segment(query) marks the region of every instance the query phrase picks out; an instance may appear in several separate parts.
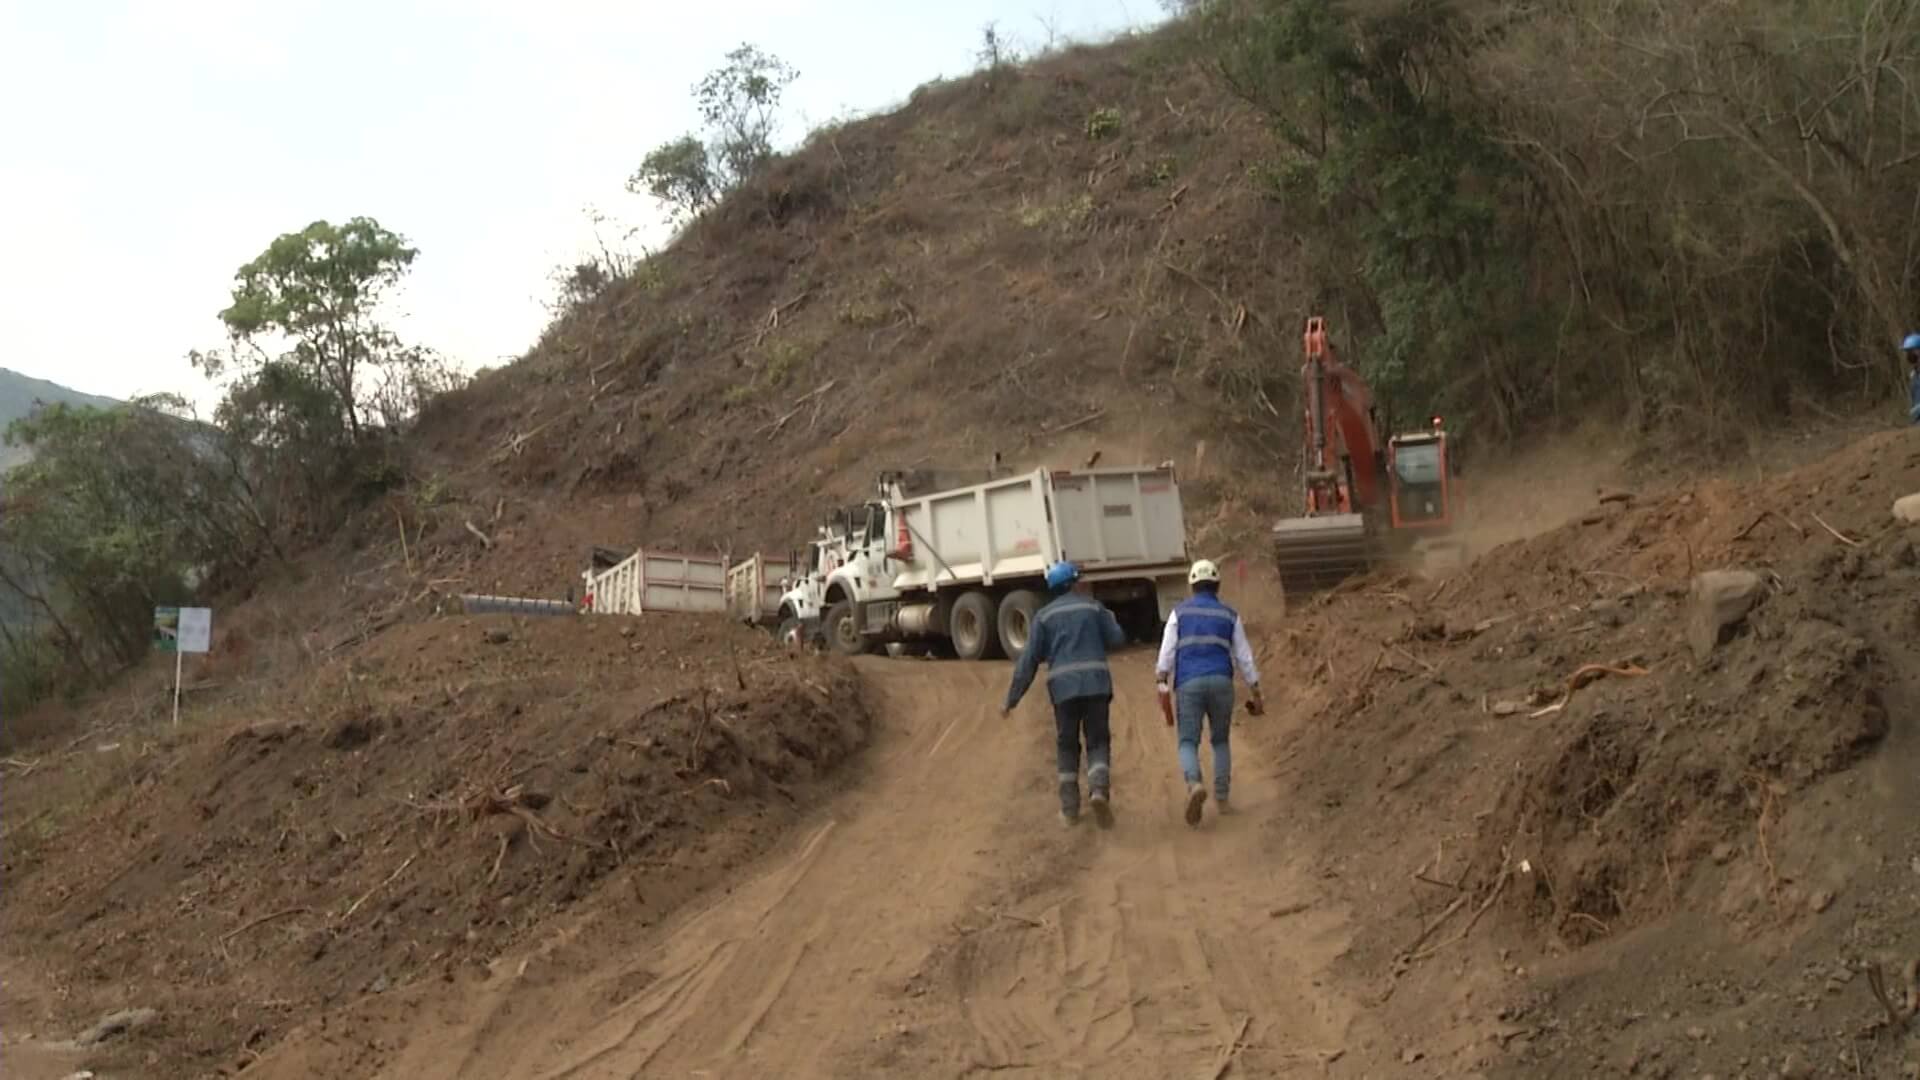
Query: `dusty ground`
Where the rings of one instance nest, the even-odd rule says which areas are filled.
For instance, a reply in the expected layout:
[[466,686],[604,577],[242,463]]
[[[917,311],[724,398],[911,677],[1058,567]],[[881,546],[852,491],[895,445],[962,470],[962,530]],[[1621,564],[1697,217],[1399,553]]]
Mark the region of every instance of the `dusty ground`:
[[9,956],[0,973],[33,988],[6,1016],[8,1033],[75,1030],[109,1010],[164,1002],[158,1023],[94,1055],[108,1067],[138,1065],[163,1075],[202,1075],[239,1069],[303,1018],[420,981],[459,979],[583,903],[614,900],[629,921],[654,921],[772,843],[867,739],[868,712],[846,664],[784,655],[766,635],[712,620],[446,618],[398,625],[314,671],[270,714],[245,696],[179,730],[150,724],[9,760],[4,926]]
[[[789,659],[752,633],[693,620],[489,620],[418,613],[331,650],[286,701],[234,693],[177,736],[147,719],[20,751],[7,779],[4,1031],[15,1071],[91,1066],[106,1076],[1078,1075],[1317,1076],[1904,1076],[1920,1045],[1884,1029],[1863,965],[1896,972],[1920,950],[1920,828],[1914,825],[1917,540],[1887,515],[1893,497],[1920,488],[1920,442],[1893,431],[1796,470],[1689,483],[1622,502],[1533,506],[1565,525],[1489,549],[1465,571],[1435,578],[1382,574],[1284,615],[1257,567],[1228,583],[1253,625],[1278,708],[1237,728],[1237,813],[1190,832],[1177,822],[1170,740],[1150,702],[1146,654],[1122,657],[1116,723],[1120,825],[1111,833],[1054,824],[1046,712],[1034,700],[1009,723],[995,714],[1005,665]],[[1686,641],[1691,575],[1720,567],[1751,567],[1766,585],[1757,608],[1703,659]],[[141,1004],[161,1010],[157,1023],[81,1055],[47,1050],[106,1011]],[[1643,670],[1600,677],[1566,695],[1567,678],[1588,662]],[[1563,490],[1625,479],[1604,457]]]
[[1123,659],[1116,725],[1116,788],[1121,824],[1108,834],[1051,820],[1046,712],[1030,703],[1009,722],[996,714],[1006,665],[863,661],[882,720],[858,789],[820,808],[784,847],[730,887],[657,928],[639,927],[608,910],[496,965],[496,975],[385,996],[293,1033],[248,1075],[508,1076],[636,1076],[1067,1075],[1118,1068],[1123,1075],[1174,1075],[1212,1069],[1234,1048],[1246,1075],[1275,1074],[1349,1045],[1367,1025],[1353,1004],[1315,986],[1353,932],[1344,910],[1290,860],[1272,858],[1270,820],[1284,798],[1273,782],[1269,738],[1248,738],[1240,770],[1241,812],[1192,832],[1177,821],[1169,735],[1151,704],[1149,656],[1138,652]]

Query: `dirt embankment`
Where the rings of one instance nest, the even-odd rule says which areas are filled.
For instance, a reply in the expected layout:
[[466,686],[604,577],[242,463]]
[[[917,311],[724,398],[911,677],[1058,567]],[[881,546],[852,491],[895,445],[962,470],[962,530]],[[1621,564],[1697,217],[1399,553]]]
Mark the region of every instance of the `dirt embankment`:
[[[1657,497],[1593,504],[1573,525],[1496,548],[1452,578],[1373,580],[1297,612],[1272,639],[1275,661],[1296,683],[1287,779],[1298,795],[1287,843],[1315,852],[1326,874],[1364,881],[1370,909],[1347,969],[1393,996],[1499,1002],[1504,1033],[1493,1046],[1463,1046],[1436,1034],[1423,1054],[1459,1067],[1587,1073],[1632,1065],[1657,1075],[1758,1075],[1844,1060],[1888,1071],[1906,1061],[1897,1039],[1853,1037],[1881,1012],[1853,964],[1881,962],[1891,984],[1920,946],[1910,788],[1888,782],[1917,764],[1909,717],[1920,678],[1920,571],[1915,534],[1889,516],[1894,499],[1920,489],[1920,441],[1900,431],[1871,437],[1829,458],[1762,483],[1703,481]],[[1717,634],[1700,625],[1695,576],[1721,568],[1751,572],[1751,608]]]
[[46,748],[30,773],[8,779],[5,934],[45,987],[43,1016],[8,1016],[11,1030],[73,1031],[113,1008],[155,1004],[163,1013],[119,1058],[111,1047],[93,1060],[147,1075],[200,1075],[240,1068],[291,1026],[361,996],[474,971],[558,915],[606,899],[641,923],[657,918],[764,848],[833,782],[832,772],[867,741],[869,723],[859,687],[844,663],[780,653],[765,635],[704,618],[606,619],[452,618],[397,625],[285,689],[278,708],[225,711],[178,732],[146,727],[109,744]]
[[[1888,506],[1920,484],[1920,442],[1898,431],[1760,484],[1718,480],[1602,504],[1441,579],[1378,576],[1282,617],[1252,571],[1229,586],[1255,626],[1276,711],[1238,724],[1234,817],[1181,826],[1171,747],[1152,705],[1145,654],[1121,659],[1115,754],[1121,825],[1109,835],[1034,827],[1051,819],[1051,735],[1037,700],[1009,723],[994,709],[1005,669],[987,665],[787,658],[747,631],[702,621],[416,619],[341,646],[282,702],[233,696],[215,725],[156,738],[149,726],[47,756],[9,784],[7,935],[33,942],[34,1031],[73,1031],[112,1008],[157,1004],[156,1022],[84,1061],[154,1074],[445,1075],[470,1070],[731,1068],[794,1075],[1011,1073],[1036,1077],[1101,1066],[1160,1076],[1197,1060],[1261,1075],[1899,1075],[1905,1044],[1864,1028],[1881,1015],[1861,964],[1880,963],[1893,989],[1920,939],[1911,715],[1920,555]],[[1728,567],[1752,573],[1751,604],[1695,651],[1693,579]],[[870,709],[878,743],[855,786],[829,800],[834,766],[867,741]]]

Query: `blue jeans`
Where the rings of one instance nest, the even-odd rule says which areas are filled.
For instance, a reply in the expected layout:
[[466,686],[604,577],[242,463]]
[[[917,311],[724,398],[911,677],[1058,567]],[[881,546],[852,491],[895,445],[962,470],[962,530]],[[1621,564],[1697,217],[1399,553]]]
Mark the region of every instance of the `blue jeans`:
[[1079,814],[1080,802],[1078,780],[1082,737],[1084,733],[1089,786],[1093,793],[1108,793],[1110,785],[1110,696],[1070,698],[1055,704],[1058,777],[1062,810],[1070,816]]
[[1206,676],[1190,680],[1175,689],[1179,761],[1185,780],[1190,784],[1203,783],[1198,756],[1198,747],[1203,719],[1207,720],[1214,764],[1214,791],[1216,798],[1224,800],[1229,795],[1231,766],[1229,740],[1234,700],[1234,688],[1231,676]]

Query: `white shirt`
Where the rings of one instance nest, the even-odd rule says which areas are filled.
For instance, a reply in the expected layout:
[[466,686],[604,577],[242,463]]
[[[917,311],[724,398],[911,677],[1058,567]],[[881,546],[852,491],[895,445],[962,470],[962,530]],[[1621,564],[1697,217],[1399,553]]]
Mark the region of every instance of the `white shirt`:
[[[1234,623],[1232,657],[1239,674],[1249,688],[1256,688],[1260,682],[1253,652],[1242,621],[1236,612]],[[1168,616],[1156,665],[1156,675],[1159,680],[1167,681],[1172,678],[1178,646],[1178,611]]]

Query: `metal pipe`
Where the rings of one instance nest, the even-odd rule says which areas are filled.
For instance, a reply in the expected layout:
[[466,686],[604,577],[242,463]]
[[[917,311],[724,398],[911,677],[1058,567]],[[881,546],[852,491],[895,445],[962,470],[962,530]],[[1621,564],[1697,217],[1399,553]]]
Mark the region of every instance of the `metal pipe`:
[[556,616],[573,615],[578,613],[575,605],[566,601],[486,595],[462,594],[459,599],[465,614],[512,614],[542,616]]

